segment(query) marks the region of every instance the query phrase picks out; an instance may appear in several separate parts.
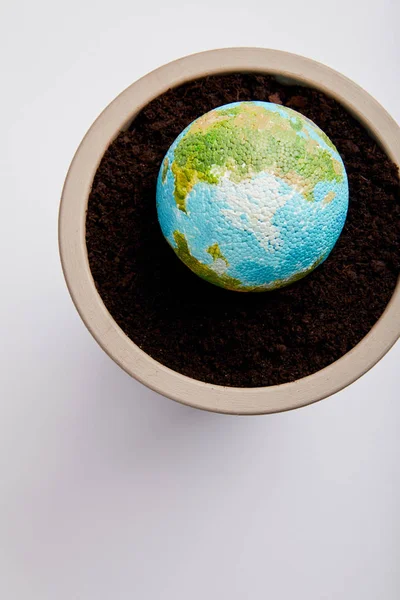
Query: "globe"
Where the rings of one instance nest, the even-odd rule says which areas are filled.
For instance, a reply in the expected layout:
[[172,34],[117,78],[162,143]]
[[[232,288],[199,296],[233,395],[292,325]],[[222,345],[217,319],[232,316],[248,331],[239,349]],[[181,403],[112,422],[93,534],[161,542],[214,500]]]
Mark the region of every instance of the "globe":
[[179,258],[196,274],[211,283],[235,291],[264,291],[277,289],[300,279],[312,271],[327,258],[343,229],[348,207],[348,180],[343,162],[333,143],[317,125],[296,111],[278,104],[254,101],[228,104],[208,112],[189,125],[176,139],[169,149],[161,165],[157,183],[157,211],[162,233]]

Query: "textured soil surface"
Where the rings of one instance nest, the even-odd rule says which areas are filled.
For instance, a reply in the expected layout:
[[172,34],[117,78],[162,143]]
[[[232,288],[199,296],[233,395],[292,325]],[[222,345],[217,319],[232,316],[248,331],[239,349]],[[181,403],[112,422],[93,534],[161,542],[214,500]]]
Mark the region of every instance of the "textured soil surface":
[[[400,214],[398,170],[360,124],[334,100],[317,91],[296,86],[283,86],[267,75],[231,74],[200,79],[169,91],[146,106],[136,118],[129,131],[120,134],[106,152],[96,174],[88,205],[86,238],[90,265],[97,288],[107,308],[118,324],[134,342],[155,359],[174,370],[199,380],[221,385],[248,387],[272,385],[295,380],[317,371],[338,359],[362,339],[381,315],[394,291],[400,267]],[[256,294],[227,291],[203,281],[182,264],[164,239],[158,224],[155,201],[157,176],[163,157],[178,134],[194,119],[215,107],[238,100],[260,100],[280,103],[295,109],[311,119],[331,138],[343,158],[349,179],[350,207],[344,230],[329,258],[310,275],[289,287],[274,291]]]

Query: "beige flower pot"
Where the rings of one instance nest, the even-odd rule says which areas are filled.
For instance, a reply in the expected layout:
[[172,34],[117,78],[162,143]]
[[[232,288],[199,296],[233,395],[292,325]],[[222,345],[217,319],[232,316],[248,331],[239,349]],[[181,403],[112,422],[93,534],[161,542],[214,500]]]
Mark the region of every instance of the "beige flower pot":
[[120,131],[127,127],[143,106],[169,88],[205,75],[244,71],[268,73],[320,89],[338,100],[365,125],[395,163],[400,165],[400,129],[384,109],[364,90],[347,78],[323,65],[303,57],[279,51],[253,48],[232,48],[199,53],[170,63],[152,72],[130,86],[108,106],[89,129],[75,155],[66,179],[62,196],[59,221],[59,239],[62,264],[66,281],[74,303],[86,326],[107,354],[128,373],[144,384],[163,395],[188,405],[206,410],[234,414],[261,414],[289,410],[315,402],[335,393],[353,382],[379,361],[400,336],[400,286],[399,282],[383,315],[358,345],[337,361],[314,374],[293,382],[276,386],[253,388],[235,388],[210,385],[179,374],[155,361],[130,340],[118,326],[105,307],[96,289],[89,266],[85,241],[85,221],[88,198],[95,172],[107,147]]

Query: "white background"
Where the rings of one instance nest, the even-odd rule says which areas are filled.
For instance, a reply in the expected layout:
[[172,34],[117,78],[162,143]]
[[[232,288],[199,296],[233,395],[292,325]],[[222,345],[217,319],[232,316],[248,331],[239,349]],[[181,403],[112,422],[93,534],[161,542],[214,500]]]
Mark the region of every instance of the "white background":
[[292,413],[261,417],[233,417],[199,412],[165,399],[132,380],[103,353],[82,325],[64,286],[57,250],[57,209],[64,176],[78,143],[99,112],[126,86],[159,65],[192,52],[224,46],[251,45],[289,50],[322,61],[360,83],[400,121],[398,24],[400,16],[398,0],[272,1],[205,0],[99,1],[2,0],[0,17],[1,129],[1,242],[0,513],[0,597],[5,600],[248,600],[398,600],[400,593],[399,377],[400,344],[369,373],[346,390],[318,404]]

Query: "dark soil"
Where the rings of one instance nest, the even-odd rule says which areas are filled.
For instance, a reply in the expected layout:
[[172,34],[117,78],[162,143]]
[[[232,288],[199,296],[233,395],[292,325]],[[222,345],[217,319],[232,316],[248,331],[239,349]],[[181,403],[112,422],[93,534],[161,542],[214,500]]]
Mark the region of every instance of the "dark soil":
[[[135,119],[129,131],[122,132],[107,150],[95,176],[88,206],[86,235],[90,265],[99,293],[112,316],[129,337],[153,358],[174,370],[199,380],[221,385],[249,387],[279,384],[306,376],[332,363],[356,345],[368,332],[383,312],[395,288],[400,266],[400,214],[398,170],[362,126],[338,102],[315,90],[280,84],[267,75],[232,74],[197,80],[167,92],[147,105]],[[292,107],[316,122],[335,143],[345,163],[350,184],[350,207],[343,233],[327,261],[301,281],[281,290],[256,294],[227,291],[203,281],[182,264],[162,236],[157,220],[155,199],[157,175],[164,155],[175,138],[191,121],[215,107],[238,100],[268,100]]]

